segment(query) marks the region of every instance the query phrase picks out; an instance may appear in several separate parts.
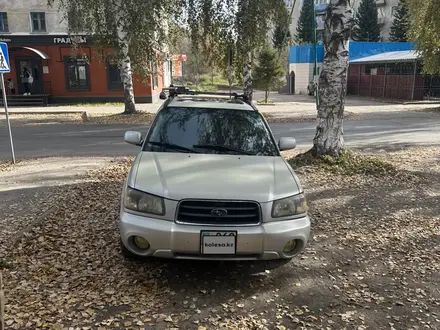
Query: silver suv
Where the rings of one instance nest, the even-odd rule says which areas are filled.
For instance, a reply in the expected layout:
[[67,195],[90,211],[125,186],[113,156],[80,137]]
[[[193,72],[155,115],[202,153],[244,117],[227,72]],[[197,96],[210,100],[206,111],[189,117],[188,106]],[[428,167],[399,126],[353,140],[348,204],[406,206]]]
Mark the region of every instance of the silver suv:
[[280,154],[280,150],[294,149],[296,145],[295,138],[281,138],[277,144],[264,118],[247,98],[235,94],[199,93],[179,87],[168,89],[169,96],[160,109],[145,138],[138,132],[126,132],[124,141],[141,147],[141,151],[136,158],[123,187],[119,226],[123,253],[127,256],[145,256],[190,259],[252,260],[289,259],[300,253],[306,245],[310,231],[310,221],[307,215],[307,206],[303,190],[296,174]]

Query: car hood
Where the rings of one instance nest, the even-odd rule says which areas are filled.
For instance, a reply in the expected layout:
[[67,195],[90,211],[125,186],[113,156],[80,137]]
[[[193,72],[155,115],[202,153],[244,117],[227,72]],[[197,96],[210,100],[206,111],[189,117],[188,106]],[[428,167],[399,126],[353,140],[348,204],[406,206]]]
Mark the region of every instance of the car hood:
[[282,157],[221,155],[217,154],[198,154],[142,152],[137,158],[127,183],[135,189],[174,200],[189,199],[219,199],[252,200],[260,202],[267,202],[300,193],[302,189],[294,172]]

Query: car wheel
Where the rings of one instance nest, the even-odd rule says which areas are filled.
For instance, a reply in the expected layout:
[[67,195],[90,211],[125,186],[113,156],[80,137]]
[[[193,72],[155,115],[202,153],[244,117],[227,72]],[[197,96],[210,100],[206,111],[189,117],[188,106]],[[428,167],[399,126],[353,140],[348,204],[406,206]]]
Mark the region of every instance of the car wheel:
[[135,254],[133,253],[125,247],[125,245],[120,240],[120,245],[121,253],[125,258],[129,259],[133,259],[140,258]]

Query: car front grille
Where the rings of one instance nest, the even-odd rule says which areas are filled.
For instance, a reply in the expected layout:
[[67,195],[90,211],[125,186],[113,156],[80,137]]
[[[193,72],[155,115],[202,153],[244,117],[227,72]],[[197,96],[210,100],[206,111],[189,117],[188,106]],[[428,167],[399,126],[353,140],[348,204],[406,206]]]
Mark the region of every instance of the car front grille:
[[260,207],[258,203],[246,201],[222,201],[200,200],[188,200],[180,202],[177,214],[177,222],[184,223],[208,225],[256,225],[260,223],[261,217]]

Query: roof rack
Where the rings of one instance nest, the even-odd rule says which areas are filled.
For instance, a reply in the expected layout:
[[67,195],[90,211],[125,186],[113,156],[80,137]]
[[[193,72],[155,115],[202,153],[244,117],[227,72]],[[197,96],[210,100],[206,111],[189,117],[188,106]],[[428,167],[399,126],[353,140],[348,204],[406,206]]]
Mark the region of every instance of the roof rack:
[[[242,94],[235,93],[221,92],[206,92],[194,91],[184,86],[172,86],[167,88],[163,88],[160,94],[160,99],[171,99],[179,95],[195,95],[204,96],[202,95],[211,96],[227,96],[231,98],[238,99],[242,100],[249,105],[255,110],[258,111],[246,95]],[[168,96],[167,98],[166,92],[168,92]]]

